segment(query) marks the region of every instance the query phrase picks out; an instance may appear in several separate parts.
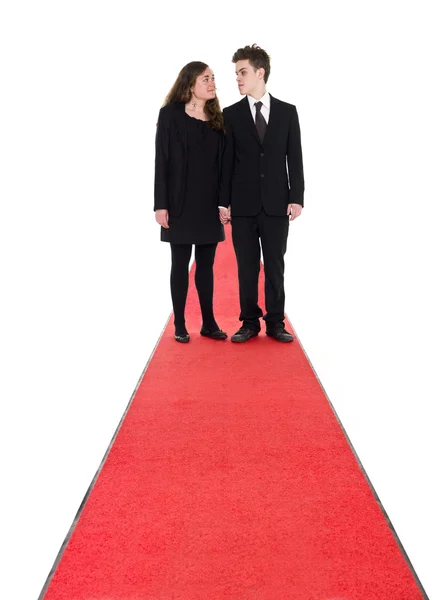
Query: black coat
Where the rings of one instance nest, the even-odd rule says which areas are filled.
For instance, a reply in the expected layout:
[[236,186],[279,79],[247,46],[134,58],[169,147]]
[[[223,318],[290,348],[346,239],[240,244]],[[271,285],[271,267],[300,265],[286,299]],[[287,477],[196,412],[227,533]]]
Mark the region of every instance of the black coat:
[[304,187],[304,177],[299,122],[296,107],[271,96],[270,115],[263,144],[261,144],[251,112],[247,96],[223,111],[227,134],[223,158],[219,205],[227,207],[231,205],[231,216],[255,216],[263,208],[269,216],[284,216],[287,212],[287,204],[292,203],[303,205]]
[[[155,175],[154,186],[154,210],[167,209],[172,217],[178,217],[182,212],[186,186],[187,144],[187,132],[185,108],[184,103],[172,103],[160,109],[157,126],[156,139]],[[221,131],[219,135],[218,170],[218,177],[220,178],[224,139],[224,135]]]

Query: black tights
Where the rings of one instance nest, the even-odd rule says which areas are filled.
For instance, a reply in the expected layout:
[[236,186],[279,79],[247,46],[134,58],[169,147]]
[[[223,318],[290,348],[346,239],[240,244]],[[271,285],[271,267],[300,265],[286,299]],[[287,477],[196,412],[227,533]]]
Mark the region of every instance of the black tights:
[[[192,244],[171,244],[172,263],[170,280],[176,335],[183,335],[187,333],[185,325],[185,307],[188,289],[189,277],[189,265],[192,249]],[[215,320],[213,312],[213,290],[214,286],[213,273],[213,265],[217,244],[195,245],[195,260],[196,264],[195,281],[201,309],[203,325],[212,331],[217,330],[218,326]]]

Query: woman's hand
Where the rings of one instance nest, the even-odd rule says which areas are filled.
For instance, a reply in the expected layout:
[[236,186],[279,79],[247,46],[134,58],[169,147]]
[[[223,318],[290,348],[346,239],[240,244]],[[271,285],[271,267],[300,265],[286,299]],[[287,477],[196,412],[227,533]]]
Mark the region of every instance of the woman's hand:
[[160,209],[155,211],[155,216],[156,220],[160,225],[166,229],[170,228],[169,227],[168,222],[169,218],[167,209]]

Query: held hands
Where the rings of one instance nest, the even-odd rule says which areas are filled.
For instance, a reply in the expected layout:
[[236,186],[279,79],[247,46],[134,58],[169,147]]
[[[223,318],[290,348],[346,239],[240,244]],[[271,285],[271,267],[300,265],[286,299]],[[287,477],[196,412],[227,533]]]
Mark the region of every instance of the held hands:
[[288,204],[287,211],[287,215],[291,218],[288,220],[292,221],[296,218],[301,215],[302,211],[302,206],[298,204]]
[[157,223],[159,223],[163,228],[168,229],[169,227],[168,222],[169,218],[168,211],[167,209],[160,209],[155,211],[155,216]]
[[227,208],[223,207],[219,207],[219,214],[220,220],[222,224],[227,224],[231,219],[231,208],[230,206]]

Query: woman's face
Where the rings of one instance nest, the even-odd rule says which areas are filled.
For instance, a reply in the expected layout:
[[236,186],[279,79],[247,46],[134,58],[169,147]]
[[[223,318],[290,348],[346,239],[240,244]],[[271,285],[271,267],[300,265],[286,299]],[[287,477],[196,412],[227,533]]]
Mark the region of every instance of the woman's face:
[[200,100],[209,100],[215,98],[216,94],[215,78],[212,70],[208,66],[204,72],[197,77],[195,85],[191,89],[191,91],[196,98]]

